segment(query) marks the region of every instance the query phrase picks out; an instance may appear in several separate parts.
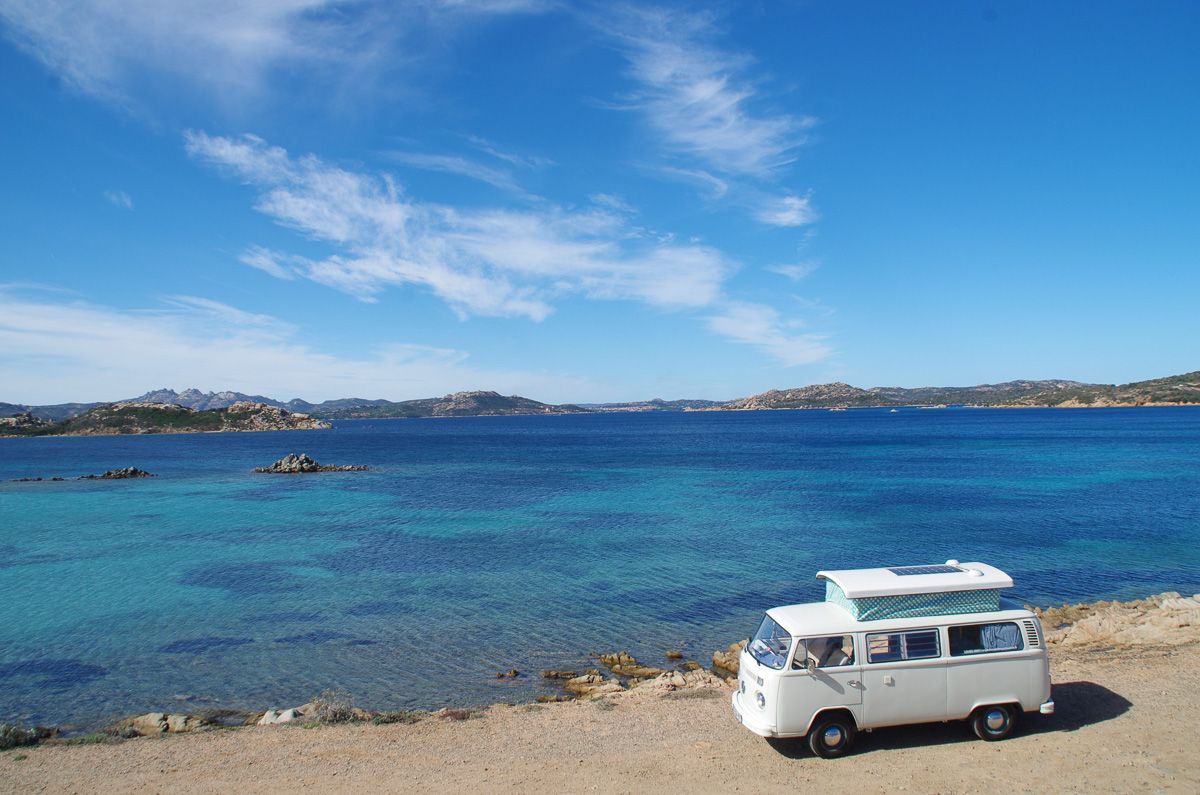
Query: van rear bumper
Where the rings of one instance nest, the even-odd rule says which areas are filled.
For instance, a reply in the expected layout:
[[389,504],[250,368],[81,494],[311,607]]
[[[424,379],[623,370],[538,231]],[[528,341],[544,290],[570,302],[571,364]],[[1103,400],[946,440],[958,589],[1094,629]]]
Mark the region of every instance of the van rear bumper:
[[1045,702],[1040,705],[1039,712],[1044,715],[1052,715],[1055,711],[1055,704],[1052,699]]
[[749,710],[742,704],[740,692],[735,691],[732,695],[731,702],[734,715],[740,724],[757,735],[768,738],[778,736],[773,728],[761,721]]

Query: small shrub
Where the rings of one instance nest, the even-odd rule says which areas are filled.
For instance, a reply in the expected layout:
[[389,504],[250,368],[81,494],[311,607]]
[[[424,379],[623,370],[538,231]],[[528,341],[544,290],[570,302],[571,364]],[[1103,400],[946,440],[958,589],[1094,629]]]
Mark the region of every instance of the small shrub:
[[26,754],[18,754],[13,757],[13,761],[23,761],[29,758]]
[[55,730],[41,727],[29,728],[23,728],[12,724],[0,723],[0,751],[22,746],[34,745],[44,739],[54,736]]
[[412,724],[422,720],[426,713],[418,711],[388,711],[378,713],[372,716],[371,723],[375,725],[396,724]]
[[314,699],[312,703],[314,708],[311,716],[317,723],[341,723],[350,721],[354,719],[354,707],[352,698],[343,690],[331,690],[327,689]]
[[472,710],[457,708],[445,708],[438,713],[440,717],[450,720],[456,720],[460,721],[469,719],[474,716]]
[[104,732],[93,732],[82,736],[67,738],[61,741],[63,745],[79,745],[102,744],[119,742],[122,737]]

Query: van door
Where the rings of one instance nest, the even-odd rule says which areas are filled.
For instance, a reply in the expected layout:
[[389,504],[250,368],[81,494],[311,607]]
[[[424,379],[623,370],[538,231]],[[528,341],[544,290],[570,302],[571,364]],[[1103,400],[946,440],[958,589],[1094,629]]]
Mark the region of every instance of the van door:
[[[856,721],[861,721],[861,706],[863,701],[862,670],[855,656],[854,637],[850,635],[807,638],[797,641],[792,664],[779,677],[778,731],[782,735],[798,735],[806,733],[813,717],[821,710],[832,707],[846,707],[851,711]],[[806,665],[811,658],[815,667],[810,671]]]
[[865,635],[866,659],[863,665],[864,702],[863,707],[864,719],[860,726],[870,728],[946,719],[947,704],[947,676],[946,661],[942,659],[939,632],[936,628],[893,632],[869,633]]

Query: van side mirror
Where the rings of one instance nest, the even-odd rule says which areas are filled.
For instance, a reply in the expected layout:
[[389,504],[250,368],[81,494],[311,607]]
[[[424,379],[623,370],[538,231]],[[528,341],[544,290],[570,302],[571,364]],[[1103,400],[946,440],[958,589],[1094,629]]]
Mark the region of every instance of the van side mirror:
[[810,657],[806,661],[806,668],[807,672],[811,674],[815,673],[817,668],[816,661]]

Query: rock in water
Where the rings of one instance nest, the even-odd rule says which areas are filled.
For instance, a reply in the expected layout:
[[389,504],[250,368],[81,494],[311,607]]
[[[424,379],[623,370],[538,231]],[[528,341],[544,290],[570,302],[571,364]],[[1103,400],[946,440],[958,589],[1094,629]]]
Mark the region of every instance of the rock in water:
[[122,479],[135,478],[156,477],[153,474],[135,467],[125,467],[125,468],[107,471],[99,475],[86,475],[79,478],[92,480],[99,479]]
[[292,474],[318,472],[351,471],[366,471],[369,467],[358,465],[324,465],[320,464],[306,454],[290,453],[267,467],[258,467],[252,470],[256,473],[267,473]]
[[713,653],[712,657],[714,668],[717,669],[717,673],[728,672],[735,676],[739,673],[739,660],[741,651],[746,645],[749,640],[744,640],[737,643],[731,644],[726,651],[719,650]]
[[663,669],[642,665],[628,651],[621,651],[616,653],[599,655],[600,661],[614,673],[620,676],[643,679],[656,677],[664,673]]

